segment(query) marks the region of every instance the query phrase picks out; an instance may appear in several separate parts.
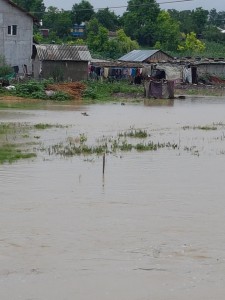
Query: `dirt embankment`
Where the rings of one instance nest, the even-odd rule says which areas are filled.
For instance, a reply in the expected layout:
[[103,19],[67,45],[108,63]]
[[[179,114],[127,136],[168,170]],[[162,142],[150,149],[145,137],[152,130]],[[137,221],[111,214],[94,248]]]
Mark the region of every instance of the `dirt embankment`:
[[[181,95],[185,95],[212,96],[225,96],[225,80],[220,80],[216,77],[212,77],[210,83],[204,83],[206,84],[201,83],[197,85],[193,84],[180,84],[175,86],[175,96]],[[86,88],[85,84],[80,82],[72,82],[68,83],[51,84],[47,86],[46,90],[56,92],[54,91],[59,91],[64,92],[70,95],[72,99],[71,100],[77,101],[82,100],[82,95]],[[11,103],[38,103],[44,100],[25,98],[16,96],[8,95],[0,95],[0,100],[3,104],[4,102]],[[139,92],[135,93],[115,93],[115,98],[128,101],[140,101],[145,98],[143,94]]]
[[[65,83],[51,84],[47,86],[46,91],[51,91],[55,92],[57,91],[64,92],[69,95],[70,95],[72,99],[70,100],[81,100],[82,98],[83,93],[86,87],[85,84],[84,84],[80,82],[72,82],[68,83]],[[0,100],[6,102],[12,102],[10,103],[17,102],[29,102],[27,101],[37,102],[41,100],[37,99],[33,99],[15,96],[13,95],[1,95],[0,93]]]
[[82,95],[86,87],[85,84],[78,82],[72,82],[70,83],[66,83],[52,84],[47,86],[47,89],[53,91],[59,91],[64,92],[68,94],[72,97],[73,100],[80,100],[82,97]]

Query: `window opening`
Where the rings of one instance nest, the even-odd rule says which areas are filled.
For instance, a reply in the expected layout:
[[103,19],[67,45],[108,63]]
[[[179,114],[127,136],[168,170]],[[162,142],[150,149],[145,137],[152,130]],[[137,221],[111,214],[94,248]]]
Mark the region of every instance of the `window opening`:
[[12,26],[8,26],[8,35],[17,35],[17,25],[10,25]]

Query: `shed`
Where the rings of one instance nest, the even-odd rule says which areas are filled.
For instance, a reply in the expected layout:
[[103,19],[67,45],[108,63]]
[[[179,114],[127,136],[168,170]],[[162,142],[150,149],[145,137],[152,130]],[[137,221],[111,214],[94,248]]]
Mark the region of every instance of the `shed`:
[[91,59],[91,55],[87,47],[88,46],[65,45],[43,44],[37,45],[36,43],[33,47],[33,75],[35,79],[44,78],[53,78],[58,81],[75,81],[86,80],[88,77],[88,64]]
[[147,63],[156,63],[161,61],[168,62],[166,61],[170,61],[174,58],[161,50],[134,50],[130,52],[123,56],[118,59],[120,61],[132,62]]

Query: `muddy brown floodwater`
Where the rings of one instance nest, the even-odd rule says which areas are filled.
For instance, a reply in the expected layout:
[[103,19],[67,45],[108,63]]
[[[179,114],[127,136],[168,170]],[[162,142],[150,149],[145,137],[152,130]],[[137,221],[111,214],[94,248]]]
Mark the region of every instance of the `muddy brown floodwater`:
[[[1,122],[26,122],[32,124],[43,123],[67,125],[67,127],[48,129],[33,133],[40,136],[41,143],[50,144],[81,134],[87,135],[90,140],[103,136],[110,136],[131,128],[146,129],[153,141],[177,143],[179,147],[175,149],[162,148],[156,151],[142,152],[132,151],[106,155],[105,176],[102,175],[102,157],[93,156],[89,157],[78,156],[67,158],[52,155],[39,151],[37,158],[0,166],[0,299],[5,300],[118,300],[213,300],[224,300],[225,294],[225,98],[191,98],[184,100],[175,101],[172,106],[145,106],[141,104],[101,104],[103,105],[53,107],[45,110],[8,110],[0,111]],[[81,113],[86,112],[88,117]]]

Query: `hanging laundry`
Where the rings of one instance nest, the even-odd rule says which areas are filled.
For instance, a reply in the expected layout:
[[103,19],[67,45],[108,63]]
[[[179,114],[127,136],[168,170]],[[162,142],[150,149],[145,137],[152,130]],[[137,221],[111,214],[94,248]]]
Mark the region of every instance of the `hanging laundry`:
[[109,68],[104,68],[103,74],[104,78],[108,78],[109,72]]

